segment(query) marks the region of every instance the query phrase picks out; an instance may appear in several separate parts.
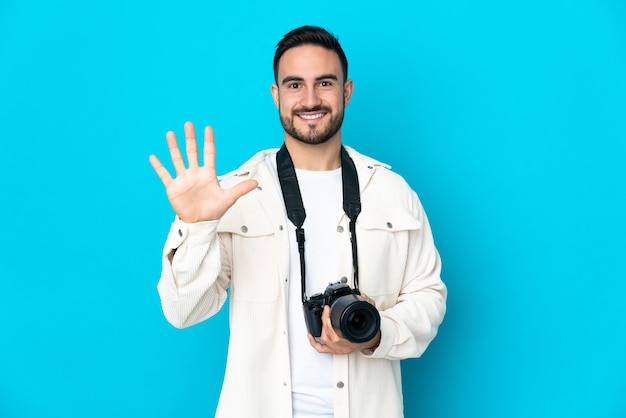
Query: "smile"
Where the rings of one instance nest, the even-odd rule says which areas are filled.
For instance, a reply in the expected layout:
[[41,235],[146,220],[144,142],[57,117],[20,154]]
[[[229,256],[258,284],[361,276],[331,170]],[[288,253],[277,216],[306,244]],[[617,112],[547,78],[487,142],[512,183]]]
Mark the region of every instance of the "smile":
[[298,116],[303,119],[308,120],[312,120],[319,119],[323,117],[324,117],[325,113],[318,113],[314,114],[299,114]]

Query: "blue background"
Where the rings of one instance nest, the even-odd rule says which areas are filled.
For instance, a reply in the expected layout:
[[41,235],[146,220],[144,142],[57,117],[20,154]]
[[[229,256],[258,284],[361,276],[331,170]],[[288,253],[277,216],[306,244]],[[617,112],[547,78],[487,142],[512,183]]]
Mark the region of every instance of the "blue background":
[[443,276],[449,287],[449,310],[439,335],[422,358],[403,361],[407,417],[626,417],[626,314],[624,310],[626,229],[625,157],[626,127],[626,2],[619,0],[522,1],[446,0],[435,2],[384,1],[292,2],[110,2],[5,0],[0,5],[0,238],[0,322],[0,417],[205,417],[213,415],[223,374],[228,331],[226,310],[209,321],[182,331],[173,328],[163,319],[155,286],[159,277],[161,248],[173,215],[163,190],[147,159],[152,152],[167,160],[164,133],[171,128],[181,134],[184,121],[215,126],[220,173],[234,169],[258,149],[281,145],[282,131],[269,91],[274,44],[289,30],[303,24],[323,25],[338,35],[348,55],[355,91],[344,124],[344,142],[393,166],[418,192],[428,212],[444,264]]

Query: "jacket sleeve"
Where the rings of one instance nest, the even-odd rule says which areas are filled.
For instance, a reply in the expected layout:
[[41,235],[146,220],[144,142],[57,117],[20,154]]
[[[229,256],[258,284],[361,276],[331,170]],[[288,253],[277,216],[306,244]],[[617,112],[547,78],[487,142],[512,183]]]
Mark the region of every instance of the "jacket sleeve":
[[402,285],[395,305],[381,311],[381,340],[379,345],[375,350],[363,352],[367,357],[393,359],[398,360],[421,356],[436,335],[445,314],[446,309],[447,289],[440,277],[441,269],[441,260],[435,246],[431,230],[425,213],[415,193],[412,192],[412,213],[422,224],[421,228],[409,231],[409,241],[407,259]]
[[229,267],[217,228],[219,221],[211,221],[188,224],[176,218],[171,227],[163,250],[162,261],[162,273],[157,287],[165,317],[176,328],[188,327],[204,320],[218,312],[226,300],[229,283]]

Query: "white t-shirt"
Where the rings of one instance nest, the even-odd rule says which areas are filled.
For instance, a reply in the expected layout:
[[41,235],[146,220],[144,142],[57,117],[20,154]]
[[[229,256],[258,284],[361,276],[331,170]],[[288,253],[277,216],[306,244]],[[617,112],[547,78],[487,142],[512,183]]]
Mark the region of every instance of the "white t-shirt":
[[[323,292],[330,283],[339,281],[338,272],[337,225],[343,213],[342,204],[342,174],[341,168],[331,171],[311,171],[296,169],[296,173],[306,214],[304,225],[305,236],[306,297]],[[298,250],[294,226],[289,220],[290,258],[289,297],[289,334],[293,411],[293,418],[324,417],[333,418],[333,356],[329,354],[320,354],[309,344],[301,299],[300,256]],[[275,159],[269,162],[278,182]]]

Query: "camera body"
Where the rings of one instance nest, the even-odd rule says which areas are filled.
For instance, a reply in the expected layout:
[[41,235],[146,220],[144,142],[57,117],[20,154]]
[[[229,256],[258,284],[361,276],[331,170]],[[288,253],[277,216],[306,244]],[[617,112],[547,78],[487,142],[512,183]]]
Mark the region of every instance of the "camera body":
[[320,337],[322,329],[322,322],[321,317],[325,305],[330,305],[330,317],[333,328],[340,336],[354,343],[361,343],[369,341],[375,337],[380,329],[380,315],[377,309],[360,295],[358,290],[352,289],[349,285],[338,282],[329,284],[323,293],[314,294],[303,303],[304,316],[308,331],[315,337]]

